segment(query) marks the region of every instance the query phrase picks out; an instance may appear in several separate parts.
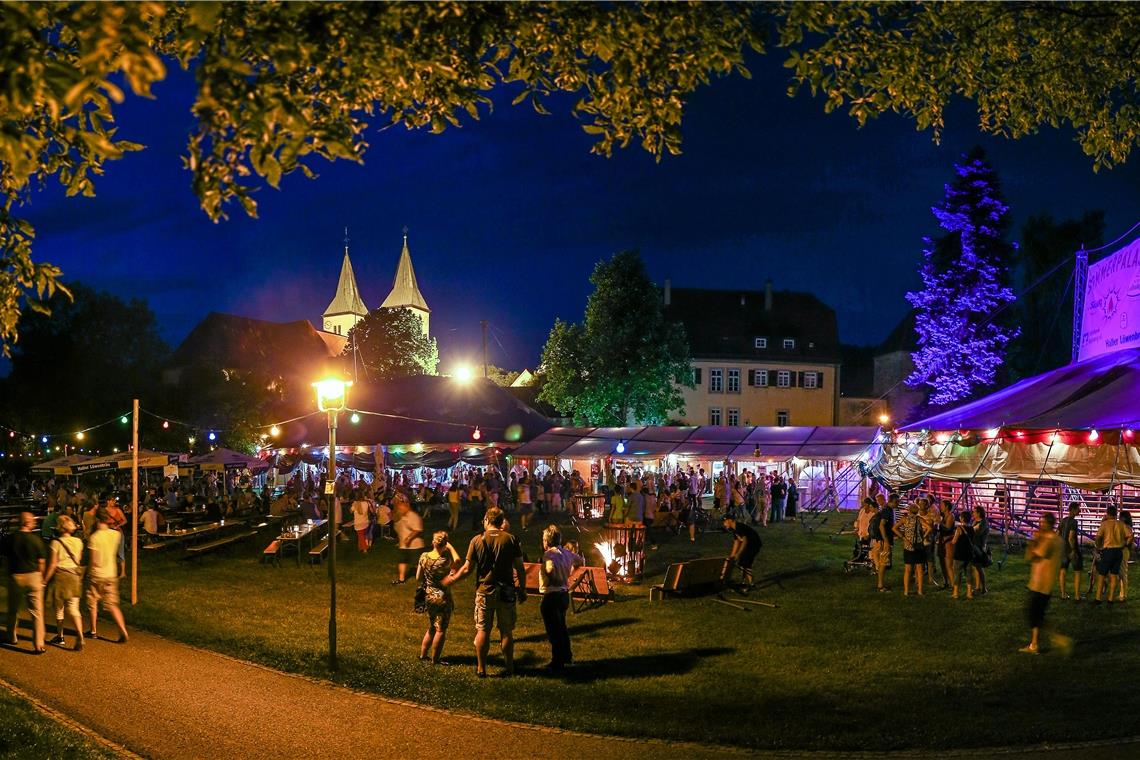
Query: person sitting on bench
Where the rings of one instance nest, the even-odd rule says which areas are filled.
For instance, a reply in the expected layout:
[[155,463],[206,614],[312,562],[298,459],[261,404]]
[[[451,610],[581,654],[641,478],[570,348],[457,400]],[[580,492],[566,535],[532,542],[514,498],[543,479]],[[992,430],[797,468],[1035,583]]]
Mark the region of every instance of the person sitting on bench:
[[[726,515],[723,519],[723,524],[728,531],[734,534],[734,542],[729,557],[729,563],[734,562],[741,568],[745,592],[753,586],[752,566],[762,545],[759,534],[750,526],[736,520],[732,515]],[[731,563],[727,574],[726,581],[731,581]]]

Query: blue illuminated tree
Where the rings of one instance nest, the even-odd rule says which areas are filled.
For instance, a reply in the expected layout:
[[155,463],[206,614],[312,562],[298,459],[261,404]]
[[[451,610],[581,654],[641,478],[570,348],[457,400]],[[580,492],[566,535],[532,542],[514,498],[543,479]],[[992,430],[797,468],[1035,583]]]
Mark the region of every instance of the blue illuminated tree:
[[976,148],[955,165],[957,178],[945,187],[945,200],[931,210],[946,234],[936,239],[926,238],[921,271],[923,289],[905,295],[916,311],[917,350],[912,355],[914,370],[907,379],[907,385],[930,387],[929,404],[939,406],[958,401],[993,383],[997,369],[1003,363],[1008,343],[1018,335],[1019,330],[1004,323],[1005,307],[1016,300],[1009,283],[1009,264],[1016,246],[1005,239],[1009,228],[1008,207],[1002,200],[999,180],[981,148]]

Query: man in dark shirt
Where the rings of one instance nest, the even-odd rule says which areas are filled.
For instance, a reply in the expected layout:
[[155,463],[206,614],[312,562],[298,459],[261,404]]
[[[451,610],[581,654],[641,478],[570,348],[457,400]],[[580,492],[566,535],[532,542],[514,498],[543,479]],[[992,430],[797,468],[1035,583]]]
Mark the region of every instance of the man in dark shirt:
[[7,642],[14,647],[18,642],[17,627],[18,617],[22,603],[26,605],[32,618],[34,634],[34,651],[42,654],[45,650],[45,643],[43,609],[43,574],[46,565],[47,549],[36,531],[35,517],[29,512],[22,512],[20,516],[21,530],[11,537],[8,549]]
[[1080,587],[1083,568],[1083,558],[1080,541],[1078,517],[1080,510],[1079,503],[1074,501],[1068,505],[1068,516],[1061,520],[1058,532],[1062,543],[1062,554],[1061,558],[1058,583],[1062,600],[1069,598],[1065,593],[1066,571],[1071,567],[1073,571],[1073,597],[1077,602],[1081,601]]
[[886,573],[891,563],[891,546],[893,542],[894,508],[897,503],[897,497],[892,496],[888,502],[881,493],[875,496],[879,509],[871,519],[869,524],[871,541],[871,556],[875,564],[877,575],[877,589],[881,592],[889,592],[890,588],[885,583]]
[[[730,561],[734,561],[741,568],[745,591],[751,589],[753,582],[752,566],[762,545],[759,534],[750,526],[729,515],[724,517],[723,521],[725,529],[734,534],[734,541],[729,557]],[[725,580],[731,580],[731,564],[728,572],[729,578]]]
[[497,619],[507,676],[514,673],[513,648],[513,631],[517,617],[516,602],[526,602],[526,575],[521,547],[517,538],[503,529],[505,515],[501,509],[493,507],[487,510],[484,520],[485,532],[471,539],[464,564],[455,574],[443,580],[444,586],[449,586],[474,571],[477,579],[474,613],[476,627],[475,646],[477,658],[477,676],[486,677],[486,662],[489,650],[489,634]]

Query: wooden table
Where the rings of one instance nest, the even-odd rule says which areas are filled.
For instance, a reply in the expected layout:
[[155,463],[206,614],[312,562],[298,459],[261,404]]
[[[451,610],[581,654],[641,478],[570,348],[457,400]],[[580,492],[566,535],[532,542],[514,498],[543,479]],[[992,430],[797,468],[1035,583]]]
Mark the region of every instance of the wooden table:
[[279,545],[279,553],[283,554],[286,546],[292,546],[295,550],[297,564],[299,565],[303,545],[307,544],[310,551],[318,537],[324,534],[327,521],[323,519],[307,523],[303,523],[294,528],[282,532],[278,537]]

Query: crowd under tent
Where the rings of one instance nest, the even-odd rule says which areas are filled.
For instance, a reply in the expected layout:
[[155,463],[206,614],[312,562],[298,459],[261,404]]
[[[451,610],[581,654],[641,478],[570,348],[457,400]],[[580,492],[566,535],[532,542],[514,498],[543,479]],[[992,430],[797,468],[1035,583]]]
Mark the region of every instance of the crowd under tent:
[[1128,349],[1101,355],[1029,378],[988,396],[906,426],[890,435],[870,470],[872,475],[892,488],[919,488],[968,506],[979,504],[1017,525],[1046,510],[1058,514],[1072,500],[1084,505],[1082,529],[1093,530],[1108,503],[1130,510],[1140,509],[1140,451],[1133,426],[1140,424],[1140,349]]
[[635,469],[652,472],[670,472],[680,468],[702,469],[718,477],[726,465],[738,472],[744,469],[778,471],[796,478],[803,506],[852,508],[858,504],[864,479],[854,463],[874,460],[880,431],[878,427],[830,427],[824,426],[772,427],[746,426],[649,426],[608,428],[580,427],[553,427],[510,453],[512,464],[542,474],[548,467],[566,472],[576,471],[595,489],[606,467]]
[[[453,377],[413,376],[355,384],[348,391],[348,408],[338,416],[337,465],[365,472],[377,471],[377,455],[386,469],[449,469],[461,463],[476,466],[498,465],[509,450],[550,428],[549,421],[503,388],[482,377],[461,381]],[[267,441],[266,456],[276,455],[276,475],[285,475],[299,464],[319,465],[328,461],[328,432],[326,416],[320,412],[279,426],[278,435]]]

